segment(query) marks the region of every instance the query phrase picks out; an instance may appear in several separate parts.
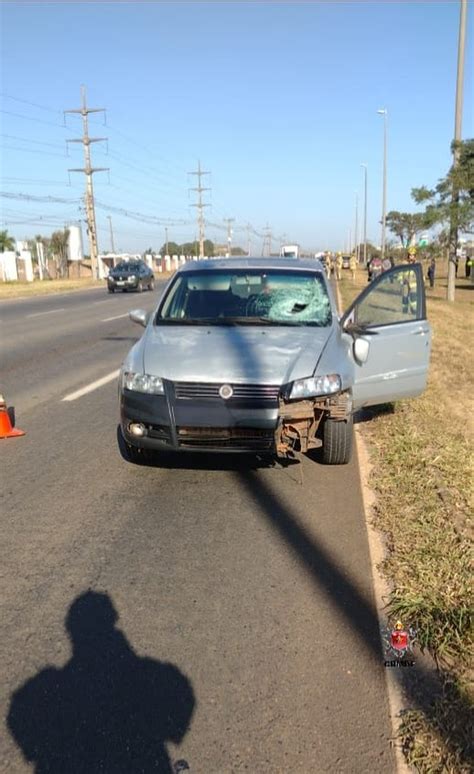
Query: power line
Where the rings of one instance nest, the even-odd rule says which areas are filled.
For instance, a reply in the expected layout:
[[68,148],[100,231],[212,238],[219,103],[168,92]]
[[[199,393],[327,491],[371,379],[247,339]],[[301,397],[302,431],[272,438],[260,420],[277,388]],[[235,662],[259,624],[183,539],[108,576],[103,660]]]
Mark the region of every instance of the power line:
[[39,196],[27,194],[11,192],[0,192],[0,196],[3,198],[14,199],[26,201],[43,202],[66,203],[80,203],[82,199],[78,198],[72,199],[73,198],[68,198],[49,196]]
[[32,153],[42,155],[58,157],[65,158],[66,154],[55,153],[46,151],[43,151],[39,149],[30,149],[12,146],[7,145],[3,145],[3,148],[14,151],[18,151],[22,153]]
[[25,114],[20,114],[10,111],[4,109],[0,109],[1,113],[9,115],[47,125],[57,127],[64,129],[69,128],[64,124],[60,124],[47,121],[33,117],[24,115]]
[[23,99],[12,96],[3,92],[0,92],[0,96],[8,99],[35,107],[46,111],[54,113],[61,114],[61,111],[56,109]]
[[111,206],[96,200],[97,208],[139,221],[148,223],[151,225],[188,225],[193,221],[182,219],[164,218],[160,218],[156,216],[148,215],[118,207]]
[[31,143],[44,145],[50,147],[58,148],[57,143],[51,143],[43,141],[35,140],[34,139],[21,137],[4,133],[1,133],[1,136],[6,138],[11,139],[18,141]]

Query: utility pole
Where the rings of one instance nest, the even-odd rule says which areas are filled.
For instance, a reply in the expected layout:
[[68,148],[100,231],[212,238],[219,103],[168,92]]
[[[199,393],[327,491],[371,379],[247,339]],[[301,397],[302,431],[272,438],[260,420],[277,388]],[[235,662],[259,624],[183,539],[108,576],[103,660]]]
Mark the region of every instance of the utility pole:
[[357,263],[359,260],[359,242],[358,219],[358,194],[356,191],[355,212],[355,251]]
[[108,168],[91,167],[91,159],[90,144],[96,142],[103,141],[107,139],[103,137],[89,138],[88,127],[88,113],[105,112],[104,108],[88,108],[86,101],[86,90],[85,86],[81,86],[82,107],[78,109],[72,109],[64,111],[64,113],[76,113],[82,115],[83,123],[83,134],[82,138],[69,139],[67,142],[75,142],[83,144],[84,152],[84,168],[79,168],[69,169],[70,172],[83,172],[86,176],[86,182],[85,203],[91,262],[92,275],[94,279],[98,279],[98,246],[94,199],[92,176],[95,172],[102,171],[108,171]]
[[168,227],[165,227],[165,255],[168,255]]
[[235,218],[224,218],[224,220],[227,224],[227,250],[226,257],[232,257],[232,228],[231,224],[235,221]]
[[386,108],[377,110],[378,114],[383,115],[384,119],[384,134],[383,157],[383,185],[382,208],[382,222],[381,245],[381,259],[383,262],[385,255],[386,229],[386,211],[387,189],[387,118],[388,112]]
[[198,201],[191,206],[197,207],[198,215],[199,243],[199,257],[204,258],[204,242],[205,238],[204,229],[205,221],[204,223],[203,208],[210,205],[202,201],[202,193],[211,189],[209,188],[205,188],[201,186],[201,176],[211,173],[201,170],[200,161],[198,161],[198,170],[189,173],[198,177],[198,186],[190,189],[197,192],[198,196]]
[[[460,21],[459,28],[457,74],[455,112],[455,128],[454,143],[460,143],[462,136],[463,91],[464,79],[464,65],[467,10],[467,0],[460,0]],[[450,250],[448,266],[447,300],[453,302],[455,298],[455,288],[458,234],[458,210],[459,194],[457,188],[453,185],[452,198],[453,207],[451,212],[450,235],[449,244]],[[459,150],[455,145],[453,155],[453,168],[456,168],[459,162]],[[471,266],[471,282],[473,282],[473,271]]]
[[368,265],[367,264],[367,182],[368,166],[366,163],[360,164],[364,170],[364,214],[363,237],[363,241],[364,247],[363,258],[364,266]]
[[114,255],[115,253],[114,235],[113,233],[112,218],[109,214],[107,217],[109,221],[110,236],[111,246],[111,250]]

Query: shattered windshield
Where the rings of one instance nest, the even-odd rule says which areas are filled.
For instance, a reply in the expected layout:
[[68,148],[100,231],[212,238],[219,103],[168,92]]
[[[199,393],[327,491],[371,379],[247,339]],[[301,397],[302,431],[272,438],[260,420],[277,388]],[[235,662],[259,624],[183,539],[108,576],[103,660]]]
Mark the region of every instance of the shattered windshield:
[[176,323],[185,324],[238,324],[297,325],[330,326],[332,319],[330,301],[324,281],[320,272],[310,272],[283,270],[236,270],[232,271],[209,271],[187,272],[179,275],[171,287],[155,320],[156,324]]

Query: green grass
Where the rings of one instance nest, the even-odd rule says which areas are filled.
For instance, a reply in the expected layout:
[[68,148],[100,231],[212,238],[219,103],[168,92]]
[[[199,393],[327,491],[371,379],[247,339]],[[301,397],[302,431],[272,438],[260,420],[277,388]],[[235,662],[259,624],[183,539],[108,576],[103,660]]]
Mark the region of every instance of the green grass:
[[[428,650],[438,664],[443,696],[436,699],[428,716],[414,709],[405,714],[400,732],[407,761],[423,774],[469,771],[461,763],[469,754],[468,720],[472,716],[473,672],[472,506],[473,502],[472,469],[473,408],[469,350],[474,292],[465,281],[457,291],[457,301],[452,305],[443,299],[444,289],[442,285],[427,293],[428,317],[433,329],[433,346],[427,390],[420,398],[397,403],[391,411],[375,409],[366,411],[372,419],[360,425],[373,466],[372,480],[376,498],[373,514],[374,525],[384,533],[387,552],[382,568],[392,588],[386,613],[416,627],[421,648]],[[344,307],[367,283],[361,271],[354,286],[346,277],[339,283]]]

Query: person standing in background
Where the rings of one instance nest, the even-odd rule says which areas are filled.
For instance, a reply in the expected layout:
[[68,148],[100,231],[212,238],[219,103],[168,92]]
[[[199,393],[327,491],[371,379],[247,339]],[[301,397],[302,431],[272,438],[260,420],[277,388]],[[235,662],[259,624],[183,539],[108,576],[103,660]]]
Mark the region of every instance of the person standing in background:
[[351,273],[352,281],[355,282],[356,277],[357,261],[356,256],[353,252],[350,257],[350,262],[349,266]]
[[435,279],[436,262],[434,257],[433,257],[428,268],[427,275],[428,278],[430,283],[430,287],[433,288],[434,287]]

